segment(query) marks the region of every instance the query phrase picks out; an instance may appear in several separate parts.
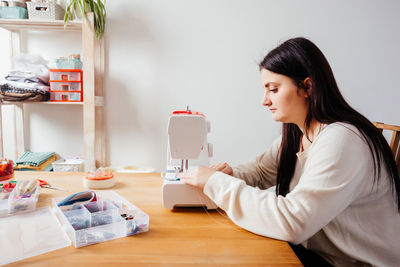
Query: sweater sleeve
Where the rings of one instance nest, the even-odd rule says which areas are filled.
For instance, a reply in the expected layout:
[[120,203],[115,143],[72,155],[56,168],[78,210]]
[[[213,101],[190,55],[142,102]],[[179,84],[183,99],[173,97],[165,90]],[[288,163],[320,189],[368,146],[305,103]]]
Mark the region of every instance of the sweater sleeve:
[[281,140],[281,136],[279,136],[273,143],[269,149],[261,155],[257,157],[255,161],[244,164],[239,165],[233,168],[233,176],[241,179],[245,181],[247,185],[259,187],[261,189],[265,189],[270,187],[276,184],[276,180],[278,165],[278,154],[280,146]]
[[337,124],[335,127],[329,127],[319,134],[313,145],[312,151],[308,155],[306,162],[296,161],[300,164],[304,164],[303,171],[298,184],[285,196],[277,196],[272,189],[263,190],[246,185],[244,181],[219,172],[212,175],[205,186],[204,193],[226,212],[233,222],[246,229],[257,234],[298,244],[308,239],[322,228],[345,209],[360,193],[362,183],[367,181],[362,179],[371,176],[372,157],[367,145],[356,132]]

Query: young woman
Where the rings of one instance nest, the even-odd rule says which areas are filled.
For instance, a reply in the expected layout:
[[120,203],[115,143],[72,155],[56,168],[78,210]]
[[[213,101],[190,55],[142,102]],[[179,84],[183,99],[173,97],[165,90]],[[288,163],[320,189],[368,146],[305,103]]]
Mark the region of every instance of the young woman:
[[305,265],[316,264],[320,266],[325,262],[338,266],[400,266],[400,178],[390,148],[381,133],[366,118],[349,106],[340,93],[332,71],[322,52],[310,41],[304,38],[294,38],[283,43],[269,53],[260,64],[262,84],[265,90],[262,104],[271,110],[273,119],[283,123],[281,136],[274,141],[270,148],[253,162],[233,168],[226,163],[216,164],[210,168],[204,167],[180,175],[181,181],[202,189],[237,225],[257,234],[291,242],[296,253]]

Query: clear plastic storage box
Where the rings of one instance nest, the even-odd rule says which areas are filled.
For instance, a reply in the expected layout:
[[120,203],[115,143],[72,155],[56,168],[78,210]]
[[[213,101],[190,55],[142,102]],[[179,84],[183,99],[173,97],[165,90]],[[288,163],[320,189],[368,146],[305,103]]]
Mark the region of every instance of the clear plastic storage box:
[[82,88],[82,71],[78,69],[69,69],[65,70],[59,69],[50,69],[50,100],[53,101],[76,102],[80,102],[83,101]]
[[63,92],[57,91],[50,91],[50,100],[53,101],[57,101],[76,102],[82,102],[83,98],[81,93],[79,92],[67,92],[61,91]]
[[63,160],[57,161],[52,163],[53,169],[56,172],[83,172],[84,170],[84,159],[72,158],[70,159]]
[[[20,212],[2,217],[0,221],[0,232],[7,233],[1,236],[0,241],[0,265],[6,264],[69,246],[73,243],[76,248],[114,239],[149,231],[149,216],[115,192],[109,190],[100,192],[96,191],[97,202],[90,202],[86,204],[77,204],[69,206],[58,207],[58,203],[65,198],[56,198],[52,199],[52,209],[48,206],[24,212]],[[37,188],[30,203],[19,203],[30,209],[36,205],[39,183],[37,183]],[[10,193],[6,201],[5,210],[8,211],[8,200],[11,198],[12,192],[2,192],[6,194]],[[0,201],[0,211],[4,203]]]
[[147,232],[149,228],[149,216],[145,213],[113,191],[109,191],[96,192],[97,198],[97,202],[90,202],[86,204],[78,204],[67,206],[58,207],[57,205],[63,198],[56,198],[52,200],[54,210],[69,237],[76,248],[105,241],[128,236],[143,232]]
[[50,81],[50,90],[53,91],[82,91],[82,83],[80,82],[56,82]]
[[50,69],[50,81],[56,81],[54,82],[61,81],[82,81],[82,71],[77,69],[64,70],[56,69]]
[[19,187],[23,187],[28,185],[32,181],[18,181],[16,185],[14,189],[1,189],[0,192],[0,217],[5,216],[23,211],[30,211],[35,209],[38,198],[40,193],[39,188],[40,190],[39,182],[37,181],[33,188],[31,193],[28,195],[17,191],[15,188]]

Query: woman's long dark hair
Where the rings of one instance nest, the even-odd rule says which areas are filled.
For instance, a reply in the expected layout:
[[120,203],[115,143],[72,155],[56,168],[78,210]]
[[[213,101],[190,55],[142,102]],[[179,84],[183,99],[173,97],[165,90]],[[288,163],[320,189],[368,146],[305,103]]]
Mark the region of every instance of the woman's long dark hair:
[[[337,122],[344,122],[354,125],[361,133],[368,145],[373,156],[374,166],[374,181],[380,180],[381,170],[381,163],[384,162],[384,168],[387,169],[392,187],[392,191],[400,213],[400,182],[399,175],[391,149],[380,131],[366,118],[351,107],[345,100],[339,90],[331,68],[326,58],[317,46],[306,38],[294,38],[286,41],[268,53],[260,64],[260,69],[264,68],[275,73],[287,76],[300,88],[305,88],[303,82],[308,76],[311,80],[311,91],[308,97],[308,113],[305,120],[305,135],[308,136],[308,130],[313,119],[321,123],[326,124]],[[280,156],[277,178],[276,194],[285,196],[289,191],[289,185],[294,173],[296,161],[296,154],[300,146],[300,141],[303,134],[296,124],[289,123],[284,123],[282,129],[282,140],[279,158]]]

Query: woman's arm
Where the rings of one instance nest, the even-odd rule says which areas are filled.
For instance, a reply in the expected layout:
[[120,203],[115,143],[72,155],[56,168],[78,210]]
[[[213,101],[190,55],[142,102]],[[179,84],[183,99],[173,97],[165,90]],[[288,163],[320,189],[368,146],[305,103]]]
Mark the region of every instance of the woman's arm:
[[249,186],[243,181],[219,172],[213,173],[205,184],[204,191],[218,206],[225,210],[229,217],[238,225],[248,230],[258,234],[295,243],[300,243],[312,236],[338,215],[359,196],[366,186],[372,186],[372,157],[367,145],[356,133],[342,126],[337,125],[333,128],[324,130],[317,139],[305,162],[300,162],[303,166],[303,173],[298,184],[285,197],[276,195],[273,189],[263,190]]
[[270,187],[276,184],[276,180],[278,165],[278,154],[281,142],[281,136],[279,136],[272,144],[268,150],[259,156],[257,157],[255,161],[244,164],[239,165],[233,168],[233,176],[241,179],[245,181],[247,185],[259,187],[261,189],[265,189]]

